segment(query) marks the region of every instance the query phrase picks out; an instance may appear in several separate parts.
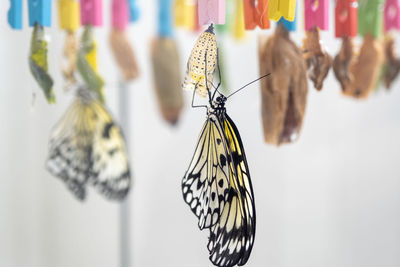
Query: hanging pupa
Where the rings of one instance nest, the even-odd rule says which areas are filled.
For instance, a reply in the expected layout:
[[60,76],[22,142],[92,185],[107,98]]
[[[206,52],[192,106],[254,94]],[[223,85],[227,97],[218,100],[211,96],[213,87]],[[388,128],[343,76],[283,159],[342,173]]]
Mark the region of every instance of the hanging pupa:
[[109,39],[114,57],[123,75],[123,78],[127,81],[133,80],[139,76],[139,71],[134,52],[125,32],[126,27],[129,21],[129,15],[130,17],[128,2],[125,0],[113,0],[112,5],[112,28]]
[[382,0],[359,0],[358,23],[359,26],[358,31],[361,36],[363,36],[363,43],[358,54],[350,64],[349,70],[353,78],[353,80],[343,93],[348,96],[359,98],[367,98],[369,95],[377,85],[383,60],[383,51],[380,40],[377,39],[381,36],[382,20],[382,14],[380,10],[380,7],[383,2]]
[[30,70],[33,76],[41,88],[49,104],[50,103],[55,103],[55,95],[53,89],[53,80],[48,71],[48,43],[45,37],[44,26],[51,26],[51,0],[43,0],[35,1],[31,0],[28,1],[29,21],[29,25],[34,28],[32,34],[29,61]]
[[75,0],[60,0],[58,2],[59,20],[60,28],[66,31],[67,36],[65,41],[63,54],[66,64],[62,67],[62,71],[66,84],[64,88],[67,90],[72,86],[77,83],[77,80],[75,74],[77,58],[77,55],[79,47],[79,42],[76,36],[76,31],[80,25],[79,10],[79,2]]
[[323,82],[327,75],[332,65],[332,58],[323,48],[320,39],[319,30],[322,29],[328,30],[329,0],[320,0],[317,5],[314,0],[306,0],[305,5],[305,20],[306,36],[303,40],[303,47],[302,47],[308,70],[308,76],[317,90],[321,90],[323,86]]
[[[211,24],[206,31],[203,32],[197,40],[193,48],[188,61],[187,66],[186,74],[183,83],[182,88],[185,90],[195,90],[200,96],[204,97],[208,94],[207,89],[212,87],[213,78],[217,62],[217,56],[218,52],[217,47],[216,36],[215,36],[213,24]],[[207,63],[203,60],[207,53]],[[207,87],[206,84],[206,75],[207,77]],[[207,74],[204,73],[207,68]]]
[[270,38],[261,37],[259,40],[259,54],[260,74],[271,73],[270,78],[261,80],[261,110],[263,125],[265,142],[276,145],[293,142],[298,138],[302,126],[303,118],[305,113],[308,88],[306,65],[303,58],[302,52],[292,40],[290,40],[289,33],[283,25],[279,24],[276,28],[274,33]]
[[392,83],[397,77],[400,72],[400,60],[396,55],[394,38],[391,31],[400,31],[400,0],[388,0],[385,2],[384,13],[384,27],[385,31],[384,44],[384,52],[385,60],[383,70],[383,78],[384,84],[387,89],[390,89]]
[[158,101],[159,107],[163,118],[172,125],[176,124],[179,119],[184,102],[183,97],[183,93],[181,89],[181,73],[179,61],[179,54],[176,42],[172,35],[171,14],[171,0],[159,0],[159,13],[158,36],[153,39],[151,46],[151,54],[154,82],[154,87]]

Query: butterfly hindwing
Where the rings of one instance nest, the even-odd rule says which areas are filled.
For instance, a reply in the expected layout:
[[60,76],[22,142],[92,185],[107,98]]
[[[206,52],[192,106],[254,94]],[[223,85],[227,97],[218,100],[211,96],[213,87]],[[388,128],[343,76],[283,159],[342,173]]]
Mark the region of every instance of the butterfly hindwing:
[[122,135],[118,126],[116,126],[111,116],[102,104],[91,96],[87,89],[80,89],[74,101],[58,124],[54,127],[50,140],[50,148],[47,163],[47,169],[54,175],[61,178],[72,192],[78,199],[83,200],[86,196],[86,188],[87,184],[92,184],[103,194],[110,199],[121,200],[125,197],[128,192],[130,185],[130,177],[129,166],[125,150],[125,145]]
[[233,122],[225,112],[221,117],[220,121],[223,126],[228,154],[230,188],[227,201],[223,211],[217,224],[210,228],[210,236],[208,246],[210,253],[210,259],[216,266],[226,266],[243,265],[247,262],[253,246],[255,233],[255,224],[256,222],[254,196],[248,167],[241,139],[238,131]]
[[224,146],[223,133],[215,115],[209,116],[203,127],[195,152],[189,167],[182,181],[182,188],[184,200],[188,204],[199,220],[198,224],[200,229],[208,228],[217,223],[224,207],[228,194],[228,164],[226,156],[226,150]]

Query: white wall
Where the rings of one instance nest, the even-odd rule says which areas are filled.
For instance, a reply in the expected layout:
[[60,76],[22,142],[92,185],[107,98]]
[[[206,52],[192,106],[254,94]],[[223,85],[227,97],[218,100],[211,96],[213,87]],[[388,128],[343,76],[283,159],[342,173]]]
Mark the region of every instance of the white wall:
[[[256,196],[257,220],[256,242],[248,266],[301,267],[373,267],[377,266],[400,267],[400,171],[399,167],[400,145],[400,90],[398,81],[390,93],[382,90],[361,102],[343,97],[331,71],[322,93],[310,88],[306,117],[300,140],[295,144],[276,148],[263,143],[260,115],[259,86],[252,86],[229,100],[226,108],[240,130],[246,151]],[[50,60],[51,72],[56,82],[57,105],[48,106],[29,72],[27,59],[31,29],[27,28],[27,18],[22,32],[11,31],[5,21],[9,1],[1,1],[0,42],[0,163],[0,266],[11,267],[93,267],[106,267],[119,266],[119,205],[107,202],[92,190],[85,203],[78,203],[60,181],[47,173],[44,168],[50,129],[63,113],[71,100],[71,93],[63,94],[60,70],[64,33],[57,29],[57,19],[53,18],[54,27],[47,31],[50,38]],[[207,233],[199,231],[194,217],[182,199],[180,187],[181,179],[190,161],[205,115],[203,110],[189,109],[190,93],[186,93],[186,106],[178,127],[172,129],[160,118],[152,86],[151,67],[149,63],[149,43],[155,32],[155,1],[139,1],[143,12],[141,21],[129,29],[130,37],[135,46],[142,73],[141,78],[130,85],[129,130],[128,139],[134,177],[130,200],[132,209],[131,254],[133,267],[167,266],[180,267],[210,266],[207,249]],[[232,88],[237,88],[258,76],[256,33],[249,33],[247,40],[238,43],[229,38],[225,42],[229,63],[227,74]],[[107,82],[106,92],[111,109],[117,114],[118,101],[117,90],[118,73],[109,49],[108,26],[96,31],[100,49],[99,68]],[[177,32],[183,67],[197,34]],[[337,53],[341,41],[334,39],[332,30],[322,36],[331,54]],[[299,44],[304,33],[300,31],[292,35]],[[37,95],[32,106],[32,91]],[[109,13],[104,20],[109,22]]]

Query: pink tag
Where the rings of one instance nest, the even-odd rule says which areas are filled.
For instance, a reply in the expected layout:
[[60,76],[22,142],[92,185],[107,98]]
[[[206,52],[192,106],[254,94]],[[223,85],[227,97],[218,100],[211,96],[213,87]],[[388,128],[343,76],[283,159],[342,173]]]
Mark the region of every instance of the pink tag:
[[305,0],[305,7],[304,5],[305,13],[305,27],[306,31],[308,31],[315,27],[319,27],[322,30],[328,30],[329,26],[329,0]]
[[112,5],[112,26],[117,29],[124,30],[126,27],[129,21],[129,13],[128,4],[127,0],[113,0]]
[[80,0],[81,12],[81,21],[82,25],[87,25],[89,24],[93,26],[102,26],[103,22],[102,13],[102,0]]
[[200,25],[204,25],[212,23],[219,24],[225,24],[225,0],[198,0],[198,14],[199,20],[198,20]]
[[384,10],[384,27],[385,31],[388,31],[392,29],[396,29],[399,30],[400,28],[400,4],[399,0],[386,0]]

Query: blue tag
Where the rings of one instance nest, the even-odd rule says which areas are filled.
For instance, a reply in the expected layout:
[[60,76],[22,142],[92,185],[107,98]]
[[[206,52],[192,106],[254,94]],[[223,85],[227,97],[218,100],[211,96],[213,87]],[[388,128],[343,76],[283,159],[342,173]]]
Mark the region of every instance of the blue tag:
[[140,11],[136,0],[128,0],[130,16],[130,22],[135,22],[139,19],[140,15]]
[[51,25],[51,16],[52,4],[52,0],[28,0],[29,23],[30,26],[34,26],[36,22],[37,23],[42,26],[45,26],[50,27]]
[[159,8],[159,26],[158,31],[159,36],[166,37],[170,37],[172,36],[172,32],[171,11],[171,0],[158,0]]
[[10,8],[8,12],[8,22],[10,26],[14,29],[22,29],[22,11],[23,11],[22,7],[23,5],[22,0],[10,0]]
[[285,19],[282,17],[278,22],[279,25],[283,25],[286,29],[287,30],[291,32],[296,31],[296,16],[294,20],[295,21],[289,21]]

